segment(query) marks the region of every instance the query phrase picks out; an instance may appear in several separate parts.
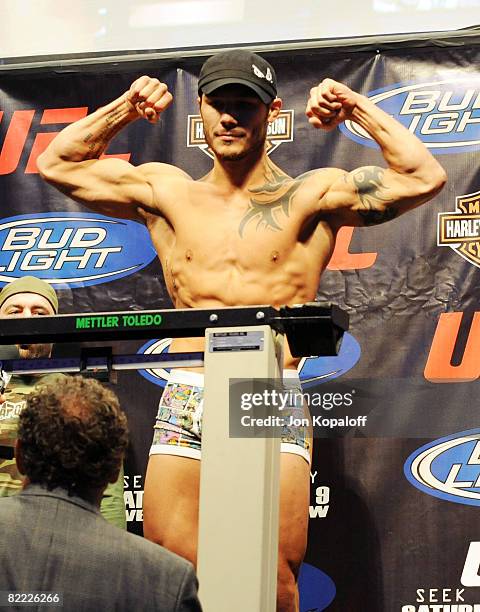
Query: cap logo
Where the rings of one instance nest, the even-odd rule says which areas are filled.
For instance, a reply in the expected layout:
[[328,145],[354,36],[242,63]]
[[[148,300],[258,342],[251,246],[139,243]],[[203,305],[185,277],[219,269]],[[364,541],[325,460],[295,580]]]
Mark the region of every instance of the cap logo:
[[258,78],[265,79],[271,83],[272,83],[273,79],[273,77],[270,68],[267,68],[266,74],[265,74],[254,64],[252,64],[252,68],[254,73]]

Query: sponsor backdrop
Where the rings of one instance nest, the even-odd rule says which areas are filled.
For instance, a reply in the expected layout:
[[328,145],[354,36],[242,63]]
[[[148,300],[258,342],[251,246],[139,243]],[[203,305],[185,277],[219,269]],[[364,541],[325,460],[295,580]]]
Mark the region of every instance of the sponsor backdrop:
[[[478,409],[480,362],[480,315],[477,311],[480,281],[480,48],[470,43],[461,47],[431,45],[384,49],[281,51],[269,56],[276,67],[284,110],[268,134],[271,158],[293,176],[317,167],[334,166],[350,170],[363,165],[384,164],[377,145],[351,121],[328,134],[310,128],[303,113],[308,90],[325,76],[332,76],[367,96],[421,138],[443,164],[450,178],[447,187],[433,201],[383,226],[359,229],[343,228],[318,291],[318,300],[339,304],[351,314],[351,326],[338,357],[303,360],[300,372],[306,391],[322,400],[312,408],[318,420],[311,476],[310,531],[306,559],[300,576],[302,612],[326,609],[337,612],[480,611],[480,531],[478,515],[480,500],[480,435]],[[159,264],[145,228],[136,222],[107,218],[76,204],[43,182],[36,171],[35,159],[59,129],[124,92],[144,72],[167,82],[176,99],[156,127],[139,120],[116,138],[107,152],[138,164],[154,160],[176,164],[197,179],[212,167],[196,103],[196,84],[201,58],[184,60],[140,61],[29,71],[0,71],[0,284],[29,273],[51,281],[59,291],[62,313],[171,308]],[[116,389],[130,418],[131,444],[126,467],[125,496],[129,529],[141,534],[143,485],[152,425],[166,375],[161,369],[119,373]],[[168,350],[168,339],[154,339],[116,345],[115,352],[159,352]]]

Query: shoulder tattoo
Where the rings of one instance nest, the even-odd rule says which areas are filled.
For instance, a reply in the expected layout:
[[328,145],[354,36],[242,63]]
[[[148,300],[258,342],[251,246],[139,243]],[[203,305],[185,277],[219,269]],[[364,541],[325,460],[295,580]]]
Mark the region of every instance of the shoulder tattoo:
[[306,177],[318,171],[311,171],[303,174],[295,180],[280,172],[274,166],[268,166],[266,176],[266,182],[261,186],[257,188],[249,190],[250,195],[248,209],[241,221],[239,227],[239,233],[242,238],[246,225],[251,221],[256,221],[256,230],[267,229],[280,232],[283,228],[281,224],[282,214],[289,218],[292,201],[295,195],[302,184]]

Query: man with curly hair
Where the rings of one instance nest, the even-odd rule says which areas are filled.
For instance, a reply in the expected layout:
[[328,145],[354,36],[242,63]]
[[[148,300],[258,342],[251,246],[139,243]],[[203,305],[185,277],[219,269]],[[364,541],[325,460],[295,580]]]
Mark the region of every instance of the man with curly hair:
[[191,564],[160,546],[108,524],[99,513],[99,505],[105,486],[117,479],[128,441],[127,421],[115,394],[96,380],[55,375],[31,393],[20,415],[16,451],[17,463],[25,478],[23,491],[18,495],[0,500],[0,523],[3,527],[0,542],[0,590],[11,593],[41,592],[57,598],[55,603],[75,612],[122,611],[196,612],[201,610],[197,595],[197,581]]

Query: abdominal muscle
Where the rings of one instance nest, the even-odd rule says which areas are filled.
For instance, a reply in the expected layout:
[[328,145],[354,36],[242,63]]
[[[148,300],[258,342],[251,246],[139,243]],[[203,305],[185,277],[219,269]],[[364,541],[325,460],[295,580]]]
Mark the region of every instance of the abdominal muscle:
[[[213,310],[217,308],[262,305],[276,306],[300,304],[315,300],[320,274],[326,262],[319,271],[318,262],[313,273],[308,271],[309,266],[285,266],[286,270],[279,266],[276,270],[261,270],[239,273],[234,268],[213,274],[191,264],[184,266],[187,270],[177,268],[176,273],[167,283],[171,298],[176,308],[209,308]],[[176,338],[171,341],[170,352],[204,352],[204,337],[195,338]],[[296,369],[300,359],[292,357],[285,337],[284,356],[284,369]],[[201,372],[204,368],[181,368]]]
[[[223,214],[206,224],[196,217],[197,211],[189,208],[192,223],[202,227],[202,232],[182,231],[188,223],[179,223],[179,227],[170,241],[163,240],[156,224],[148,227],[162,264],[167,288],[175,308],[217,308],[262,305],[280,306],[306,303],[315,299],[321,275],[328,262],[334,246],[333,233],[326,223],[320,222],[312,232],[300,241],[302,218],[291,214],[289,226],[279,232],[257,229],[252,225],[242,238],[238,231],[239,219],[230,219],[228,208]],[[177,338],[172,341],[170,352],[201,352],[204,348],[204,338]],[[295,369],[300,359],[293,358],[286,342],[284,354],[284,368]],[[234,212],[239,218],[245,211]]]

